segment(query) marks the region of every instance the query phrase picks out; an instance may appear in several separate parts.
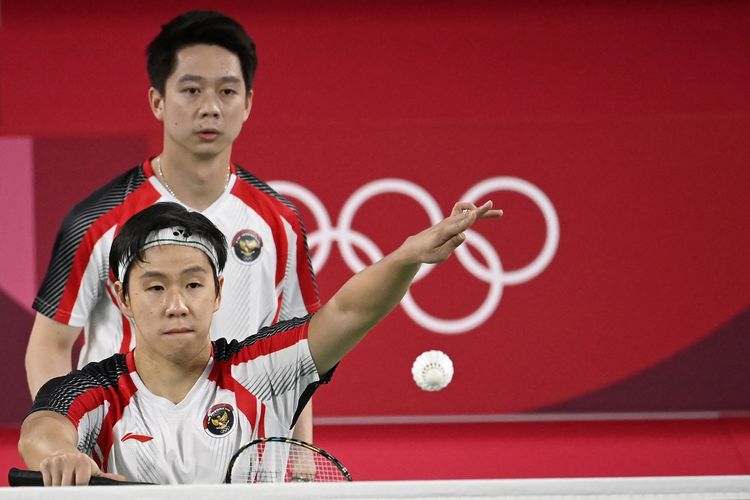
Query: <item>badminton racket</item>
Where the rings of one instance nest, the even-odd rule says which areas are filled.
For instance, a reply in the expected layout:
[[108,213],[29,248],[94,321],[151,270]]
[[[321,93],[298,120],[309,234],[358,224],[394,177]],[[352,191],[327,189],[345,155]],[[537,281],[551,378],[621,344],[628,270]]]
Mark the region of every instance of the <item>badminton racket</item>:
[[342,463],[329,453],[314,445],[296,439],[277,437],[269,437],[256,440],[240,448],[230,460],[225,481],[227,483],[269,483],[292,482],[335,482],[352,481],[351,476]]

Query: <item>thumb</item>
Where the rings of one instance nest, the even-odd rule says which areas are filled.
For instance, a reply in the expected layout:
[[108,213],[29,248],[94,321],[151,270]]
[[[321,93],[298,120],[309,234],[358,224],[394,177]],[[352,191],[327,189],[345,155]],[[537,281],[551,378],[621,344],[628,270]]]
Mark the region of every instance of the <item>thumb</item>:
[[126,477],[120,474],[113,473],[109,473],[101,472],[101,471],[97,474],[93,474],[94,476],[120,481],[127,481]]
[[90,456],[89,459],[92,465],[91,472],[91,477],[101,477],[114,480],[121,481],[125,481],[128,479],[124,476],[120,474],[103,472],[96,463]]

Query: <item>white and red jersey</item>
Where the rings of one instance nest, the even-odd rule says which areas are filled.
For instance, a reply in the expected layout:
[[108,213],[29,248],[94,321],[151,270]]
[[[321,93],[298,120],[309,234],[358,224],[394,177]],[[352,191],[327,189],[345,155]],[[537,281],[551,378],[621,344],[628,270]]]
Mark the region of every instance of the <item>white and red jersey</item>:
[[103,361],[87,365],[83,369],[49,381],[38,393],[32,411],[49,410],[65,415],[78,429],[78,450],[93,457],[103,471],[123,474],[128,480],[161,484],[204,483],[222,483],[232,455],[243,445],[255,439],[271,436],[289,436],[296,417],[319,384],[329,382],[332,371],[320,380],[310,354],[307,339],[307,318],[279,322],[242,341],[220,339],[212,343],[212,354],[207,367],[182,401],[177,404],[150,392],[138,375],[132,351],[126,354],[116,354]]
[[[281,320],[304,316],[320,308],[319,296],[309,257],[304,227],[294,206],[264,183],[242,168],[232,165],[230,180],[224,193],[210,206],[201,212],[223,232],[229,245],[221,306],[212,323],[212,338],[218,338],[217,332],[229,339],[241,339],[263,327]],[[66,217],[58,234],[48,271],[32,307],[40,313],[61,323],[84,329],[84,343],[79,358],[79,368],[89,362],[103,359],[114,353],[126,353],[134,347],[135,338],[132,324],[118,309],[113,289],[114,276],[110,273],[108,258],[111,244],[123,223],[140,210],[160,201],[181,202],[170,195],[154,174],[150,162],[146,161],[108,184],[77,205]]]

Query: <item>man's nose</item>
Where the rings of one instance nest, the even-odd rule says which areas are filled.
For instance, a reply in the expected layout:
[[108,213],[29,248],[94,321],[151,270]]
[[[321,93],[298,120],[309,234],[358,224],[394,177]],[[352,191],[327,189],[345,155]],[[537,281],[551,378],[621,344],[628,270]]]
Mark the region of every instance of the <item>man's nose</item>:
[[220,114],[221,109],[220,109],[218,96],[212,91],[205,91],[202,96],[200,110],[200,116],[203,118],[209,117],[210,118],[218,118]]
[[170,317],[174,317],[185,316],[188,312],[188,310],[184,295],[179,291],[170,291],[168,293],[166,305],[166,314]]

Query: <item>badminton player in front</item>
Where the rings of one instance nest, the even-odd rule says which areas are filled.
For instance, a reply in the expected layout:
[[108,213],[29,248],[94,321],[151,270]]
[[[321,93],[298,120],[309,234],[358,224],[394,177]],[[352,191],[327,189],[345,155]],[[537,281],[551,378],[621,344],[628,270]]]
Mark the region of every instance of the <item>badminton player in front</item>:
[[227,250],[224,234],[200,213],[189,211],[175,203],[158,203],[136,214],[124,225],[111,246],[110,267],[116,276],[115,291],[122,312],[134,321],[137,339],[135,348],[126,354],[117,354],[45,383],[21,429],[19,450],[29,469],[42,470],[45,485],[85,485],[92,475],[160,484],[179,483],[221,483],[232,454],[244,443],[265,436],[289,436],[295,420],[318,385],[329,380],[336,364],[402,299],[421,264],[442,262],[464,241],[464,232],[478,220],[501,215],[489,202],[479,208],[467,203],[458,203],[449,218],[407,239],[398,249],[351,278],[315,315],[282,321],[240,341],[209,340],[212,317],[219,308]]

